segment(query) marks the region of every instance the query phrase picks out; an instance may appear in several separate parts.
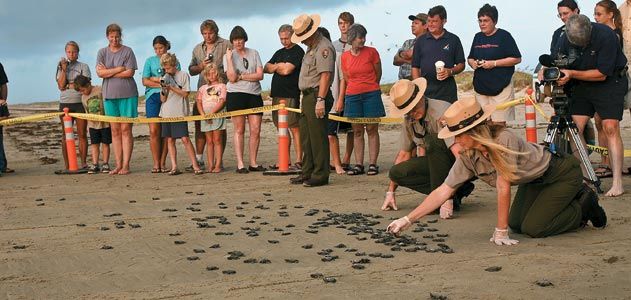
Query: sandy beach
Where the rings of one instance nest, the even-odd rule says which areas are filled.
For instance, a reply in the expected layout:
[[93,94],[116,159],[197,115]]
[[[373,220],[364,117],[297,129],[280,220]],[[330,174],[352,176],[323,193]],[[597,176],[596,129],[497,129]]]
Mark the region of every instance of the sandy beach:
[[[150,174],[151,162],[148,141],[148,125],[134,126],[135,144],[130,176],[88,175],[53,175],[54,170],[63,168],[59,147],[60,127],[56,120],[5,127],[5,145],[10,166],[16,173],[2,175],[0,181],[0,299],[221,299],[225,298],[428,299],[431,295],[453,299],[631,299],[631,177],[624,177],[627,194],[616,198],[600,197],[609,218],[609,225],[603,230],[588,228],[550,238],[534,239],[518,234],[510,234],[521,242],[517,246],[500,247],[488,242],[496,221],[495,191],[479,180],[475,188],[453,220],[438,220],[436,215],[425,217],[401,241],[382,233],[391,219],[401,217],[426,197],[403,187],[396,193],[400,211],[382,212],[380,208],[388,182],[387,173],[398,150],[398,125],[381,126],[380,174],[376,176],[331,175],[330,185],[316,188],[289,185],[287,177],[265,176],[259,173],[236,174],[230,123],[225,160],[226,171],[218,174],[168,176],[164,174]],[[258,162],[268,166],[276,162],[277,142],[271,115],[265,114]],[[630,116],[625,112],[622,132],[627,150],[631,148]],[[179,164],[183,167],[189,164],[182,147],[178,144]],[[524,107],[517,107],[517,124],[523,124]],[[608,190],[612,179],[603,179],[603,189]],[[329,284],[316,272],[336,280]],[[541,123],[538,136],[542,140],[545,129]],[[34,113],[15,109],[14,115]],[[515,131],[524,134],[523,127],[513,125]],[[625,158],[625,166],[631,166],[631,158]]]

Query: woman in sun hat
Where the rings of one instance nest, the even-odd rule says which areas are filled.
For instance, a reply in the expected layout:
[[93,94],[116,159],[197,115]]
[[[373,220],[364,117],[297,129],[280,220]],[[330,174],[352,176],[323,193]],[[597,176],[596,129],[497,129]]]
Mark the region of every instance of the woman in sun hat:
[[[498,212],[495,230],[490,240],[498,245],[513,245],[519,243],[508,235],[508,226],[516,233],[522,233],[535,238],[551,236],[576,229],[591,221],[594,227],[603,227],[607,224],[604,210],[599,206],[597,195],[588,187],[583,184],[579,161],[571,155],[558,156],[550,152],[543,146],[527,142],[501,126],[489,125],[486,121],[495,110],[495,105],[487,105],[483,109],[475,99],[463,99],[457,101],[448,108],[443,117],[446,125],[437,136],[442,139],[455,137],[455,141],[464,149],[456,160],[443,184],[432,192],[419,206],[406,216],[392,222],[388,227],[389,232],[397,234],[410,227],[412,223],[436,209],[449,198],[460,185],[475,176],[497,189]],[[512,207],[510,203],[511,185],[519,185]]]
[[[442,184],[447,176],[461,148],[452,138],[442,140],[437,137],[438,132],[443,126],[439,120],[450,105],[448,102],[426,98],[424,94],[427,87],[427,81],[421,77],[412,81],[405,79],[401,79],[394,84],[389,91],[391,104],[390,113],[391,117],[404,117],[400,137],[400,148],[389,174],[391,180],[381,210],[397,210],[395,191],[399,185],[409,188],[423,194],[428,195]],[[460,187],[454,198],[456,201],[448,200],[441,206],[440,213],[441,218],[450,218],[454,207],[453,202],[456,202],[456,209],[459,205],[459,200],[473,190],[473,184],[468,182]],[[424,147],[426,151],[424,156],[413,157],[413,153],[417,152],[417,147]]]

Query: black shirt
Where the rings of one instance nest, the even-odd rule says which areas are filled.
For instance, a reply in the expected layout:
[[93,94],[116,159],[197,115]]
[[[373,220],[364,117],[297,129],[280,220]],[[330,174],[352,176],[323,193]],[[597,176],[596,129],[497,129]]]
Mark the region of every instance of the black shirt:
[[455,35],[445,30],[444,34],[437,39],[428,32],[417,38],[414,46],[412,68],[420,68],[421,76],[425,78],[428,83],[425,95],[430,98],[446,101],[453,104],[457,99],[457,87],[453,75],[444,80],[440,81],[436,78],[436,72],[435,63],[442,60],[445,64],[445,68],[452,68],[465,61],[463,48],[459,38]]
[[550,53],[553,59],[556,59],[559,51],[561,38],[565,36],[565,25],[563,25],[556,30],[554,31],[550,47]]
[[298,99],[300,98],[300,92],[298,85],[299,76],[303,58],[305,53],[303,49],[297,45],[295,45],[288,49],[284,48],[277,50],[268,63],[274,64],[277,63],[290,63],[296,67],[290,75],[281,75],[275,72],[272,79],[270,97],[284,97]]
[[[509,57],[516,58],[521,58],[521,54],[514,39],[508,31],[502,29],[498,29],[493,35],[489,36],[479,31],[474,37],[468,58],[479,60],[497,60]],[[474,71],[473,85],[476,92],[481,95],[494,96],[500,94],[502,90],[510,84],[515,68],[514,66],[508,67],[498,67],[490,69],[478,68]]]
[[8,79],[3,67],[3,66],[0,62],[0,85],[4,85],[4,84],[8,83]]

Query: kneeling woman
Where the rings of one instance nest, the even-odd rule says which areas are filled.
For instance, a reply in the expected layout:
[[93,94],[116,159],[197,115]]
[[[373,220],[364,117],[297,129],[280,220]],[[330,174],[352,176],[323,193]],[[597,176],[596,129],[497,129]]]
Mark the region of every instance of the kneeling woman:
[[[516,233],[521,233],[537,238],[550,236],[573,230],[585,225],[590,220],[595,227],[603,227],[607,224],[604,210],[598,204],[596,194],[583,184],[579,161],[572,156],[552,154],[543,146],[527,142],[503,127],[489,126],[485,121],[496,108],[491,104],[483,109],[474,99],[464,99],[456,102],[447,109],[443,117],[447,124],[437,135],[442,139],[455,136],[455,140],[464,150],[456,161],[444,183],[430,194],[419,206],[408,215],[392,222],[388,227],[389,232],[397,234],[411,226],[413,222],[439,208],[454,192],[459,186],[475,176],[497,189],[498,214],[496,227],[490,241],[498,245],[513,245],[519,242],[508,237],[508,226]],[[511,185],[519,185],[510,213]]]

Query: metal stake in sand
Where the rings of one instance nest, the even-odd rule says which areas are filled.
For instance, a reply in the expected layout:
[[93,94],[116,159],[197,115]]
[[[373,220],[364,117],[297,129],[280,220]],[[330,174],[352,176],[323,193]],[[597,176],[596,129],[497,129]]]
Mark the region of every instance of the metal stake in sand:
[[537,137],[536,118],[536,114],[532,98],[533,91],[530,87],[527,91],[527,95],[525,101],[524,100],[525,108],[526,134],[526,141],[533,143],[537,143]]
[[86,173],[88,170],[79,170],[78,166],[75,140],[74,136],[73,123],[73,118],[69,114],[69,108],[63,108],[64,114],[63,119],[65,136],[66,148],[68,160],[68,170],[62,170],[54,172],[57,174],[77,174]]
[[[289,167],[290,162],[289,155],[290,139],[289,141],[288,111],[283,107],[278,112],[278,170],[265,171],[262,175],[293,175],[301,173],[299,170],[290,170]],[[281,99],[279,104],[286,105],[286,100]]]

